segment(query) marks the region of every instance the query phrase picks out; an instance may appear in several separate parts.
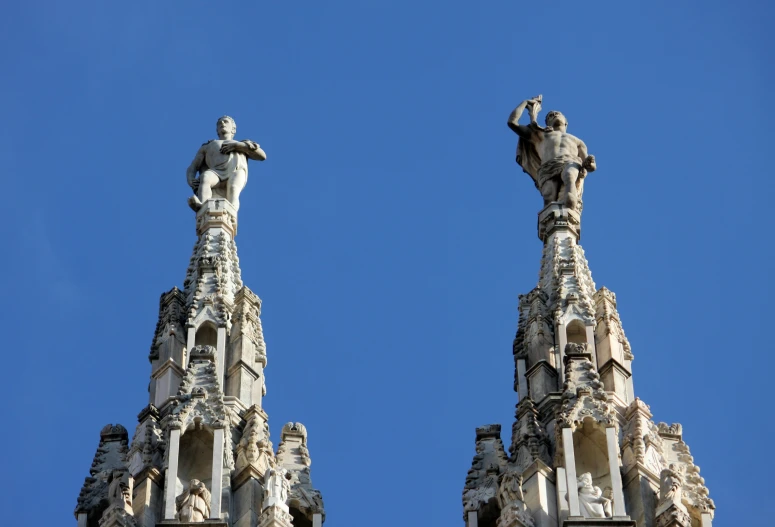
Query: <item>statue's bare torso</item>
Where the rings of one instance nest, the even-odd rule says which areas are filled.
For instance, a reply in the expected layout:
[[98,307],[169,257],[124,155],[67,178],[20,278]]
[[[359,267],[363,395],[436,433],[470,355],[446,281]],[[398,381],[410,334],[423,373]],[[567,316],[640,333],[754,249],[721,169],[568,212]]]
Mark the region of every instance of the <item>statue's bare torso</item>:
[[568,133],[564,133],[560,131],[553,130],[548,132],[540,132],[536,134],[535,145],[542,162],[565,156],[576,158],[580,164],[583,160],[579,156],[579,150],[584,144],[581,140]]

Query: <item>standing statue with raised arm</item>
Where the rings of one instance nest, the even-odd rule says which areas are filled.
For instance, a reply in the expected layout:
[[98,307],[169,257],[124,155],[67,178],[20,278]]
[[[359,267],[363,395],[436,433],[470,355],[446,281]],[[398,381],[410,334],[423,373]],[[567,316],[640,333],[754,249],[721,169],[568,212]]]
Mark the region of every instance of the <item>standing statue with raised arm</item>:
[[[507,124],[519,137],[517,152],[517,163],[530,175],[543,197],[545,206],[552,202],[559,202],[571,209],[579,210],[583,191],[583,181],[587,173],[596,170],[595,157],[588,154],[585,143],[567,132],[568,123],[563,114],[557,111],[550,111],[545,118],[546,127],[539,126],[536,120],[541,107],[542,97],[538,96],[524,101],[511,113]],[[529,125],[519,125],[519,120],[526,107],[531,119]]]
[[194,196],[189,197],[189,204],[193,210],[197,210],[208,200],[212,198],[214,189],[218,190],[225,187],[225,198],[234,206],[235,210],[239,210],[239,195],[247,182],[247,159],[262,161],[266,159],[266,154],[257,143],[249,140],[235,141],[234,137],[236,130],[236,124],[232,117],[224,116],[217,120],[216,128],[218,139],[209,141],[201,146],[186,173],[188,182],[194,192]]

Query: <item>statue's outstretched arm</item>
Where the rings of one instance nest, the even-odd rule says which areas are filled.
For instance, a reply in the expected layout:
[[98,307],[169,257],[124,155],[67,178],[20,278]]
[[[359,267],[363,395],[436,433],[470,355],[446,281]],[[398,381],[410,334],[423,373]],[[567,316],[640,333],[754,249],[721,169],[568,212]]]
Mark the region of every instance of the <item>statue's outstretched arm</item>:
[[516,107],[509,117],[507,123],[509,127],[523,139],[529,139],[532,134],[531,130],[528,126],[520,125],[518,122],[529,101],[525,100]]
[[204,162],[205,158],[205,144],[199,150],[196,155],[192,162],[189,166],[186,172],[187,180],[189,185],[194,191],[196,194],[196,177],[197,173]]

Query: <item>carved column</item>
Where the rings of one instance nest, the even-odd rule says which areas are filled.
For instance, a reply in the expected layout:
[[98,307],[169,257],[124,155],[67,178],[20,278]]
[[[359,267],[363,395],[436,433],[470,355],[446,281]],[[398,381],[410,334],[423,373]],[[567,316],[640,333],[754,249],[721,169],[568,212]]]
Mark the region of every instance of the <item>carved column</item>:
[[214,430],[213,449],[211,495],[212,494],[210,519],[221,519],[221,506],[223,490],[224,442],[224,428],[218,428]]
[[606,430],[606,439],[608,454],[608,458],[613,496],[613,517],[622,517],[626,516],[624,499],[619,461],[619,451],[617,433],[615,427],[608,427]]
[[181,429],[171,429],[169,434],[168,457],[168,464],[165,477],[165,485],[166,489],[165,496],[165,501],[164,520],[174,520],[176,512],[176,486],[179,457],[179,452]]
[[567,476],[568,502],[569,506],[570,516],[575,517],[581,517],[578,493],[575,456],[573,442],[573,432],[571,428],[562,428],[562,434],[563,452],[565,465],[565,469]]

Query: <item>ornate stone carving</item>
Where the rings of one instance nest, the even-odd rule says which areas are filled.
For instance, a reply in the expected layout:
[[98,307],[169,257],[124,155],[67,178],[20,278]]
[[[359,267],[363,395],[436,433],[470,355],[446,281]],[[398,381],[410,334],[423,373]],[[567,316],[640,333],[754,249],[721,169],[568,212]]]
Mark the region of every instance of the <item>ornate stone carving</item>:
[[584,325],[593,325],[595,320],[595,310],[592,302],[592,298],[596,290],[583,249],[577,244],[575,238],[568,236],[553,236],[541,238],[545,241],[538,286],[545,293],[547,300],[546,305],[554,320],[555,328],[558,323],[565,323],[575,318],[581,320]]
[[237,455],[235,467],[237,472],[249,466],[251,466],[255,468],[259,476],[263,476],[268,468],[275,464],[275,460],[272,445],[269,439],[269,435],[268,424],[264,422],[256,416],[253,416],[247,424],[237,447]]
[[261,312],[261,299],[246,287],[242,287],[237,293],[235,297],[235,311],[232,321],[233,325],[232,340],[235,335],[242,335],[246,336],[253,346],[255,355],[253,359],[264,367],[266,367],[267,360],[266,351],[266,345],[264,340],[260,316]]
[[539,459],[548,465],[551,465],[551,440],[541,424],[539,418],[539,414],[534,404],[530,398],[525,398],[518,403],[516,407],[515,421],[512,427],[512,443],[509,449],[512,461],[517,471],[523,473],[535,460]]
[[621,447],[623,468],[626,472],[637,465],[648,470],[656,479],[666,464],[663,452],[663,442],[658,432],[658,427],[650,419],[652,415],[648,406],[637,397],[628,407],[625,412],[626,423],[624,427]]
[[705,484],[705,480],[700,475],[700,467],[694,464],[688,445],[680,439],[672,444],[674,455],[677,459],[675,466],[684,476],[684,483],[682,489],[682,501],[692,515],[699,520],[702,513],[708,513],[712,519],[715,509],[715,505],[712,499],[709,498],[709,492]]
[[80,513],[86,513],[90,521],[98,522],[109,502],[109,487],[117,472],[127,472],[126,459],[128,448],[128,433],[124,426],[108,424],[100,431],[100,440],[90,471],[90,477],[86,478],[80,493],[75,511],[76,518]]
[[208,230],[200,235],[194,247],[184,283],[185,306],[188,326],[196,327],[201,321],[209,321],[220,327],[225,327],[228,331],[231,326],[231,313],[237,292],[243,287],[235,243],[231,237],[225,232],[214,233]]
[[235,121],[230,116],[223,116],[216,122],[217,140],[211,140],[201,146],[186,173],[187,180],[195,195],[189,199],[189,204],[194,210],[198,210],[206,201],[212,198],[214,189],[225,186],[225,197],[237,211],[240,205],[239,196],[247,181],[248,166],[247,159],[262,161],[266,159],[266,154],[257,143],[249,140],[235,141],[236,125]]
[[660,472],[660,499],[656,509],[656,523],[657,527],[691,527],[691,519],[686,508],[682,502],[682,490],[684,479],[679,466],[672,464]]
[[159,317],[154,334],[149,356],[150,360],[174,358],[176,349],[185,346],[184,311],[184,294],[175,286],[173,289],[161,295],[159,311]]
[[100,527],[136,527],[136,522],[133,516],[132,501],[132,481],[131,477],[126,469],[113,470],[108,482],[108,507],[102,515],[99,522]]
[[674,423],[669,425],[663,422],[659,422],[658,427],[659,435],[672,438],[681,438],[682,434],[682,425],[679,423]]
[[202,482],[196,479],[192,479],[189,483],[188,487],[181,495],[176,498],[176,509],[177,507],[176,519],[185,522],[194,523],[203,522],[210,517],[211,493]]
[[259,518],[258,527],[293,527],[293,518],[290,513],[278,507],[271,507],[263,510]]
[[533,527],[534,521],[524,502],[524,495],[522,487],[523,478],[521,474],[515,471],[514,467],[511,467],[499,477],[499,486],[497,499],[501,512],[497,522],[497,527]]
[[[585,143],[567,132],[568,121],[559,111],[550,111],[545,118],[546,127],[539,126],[536,121],[543,100],[540,95],[535,98],[523,101],[510,115],[508,125],[519,137],[517,149],[517,162],[531,177],[544,199],[544,207],[552,202],[559,202],[572,209],[580,209],[584,179],[588,173],[596,169],[595,157],[588,154]],[[530,116],[530,123],[525,126],[517,123],[526,107]]]
[[132,512],[132,486],[130,480],[130,476],[127,470],[114,470],[109,480],[108,495],[109,508],[117,508],[122,509],[131,514]]
[[[584,419],[591,418],[607,427],[613,426],[618,428],[618,422],[614,408],[609,402],[599,375],[591,362],[585,358],[577,359],[572,358],[573,353],[581,353],[581,349],[576,349],[577,344],[570,344],[566,351],[565,381],[562,396],[562,402],[556,414],[558,435],[561,428],[569,427],[574,428],[582,423]],[[561,440],[557,439],[557,444],[561,444]]]
[[289,422],[284,425],[281,434],[281,439],[276,458],[278,465],[288,470],[291,488],[288,503],[301,512],[311,521],[314,514],[319,513],[325,518],[325,513],[322,495],[313,485],[311,481],[311,459],[307,445],[307,430],[302,423]]
[[491,424],[476,429],[476,452],[467,476],[463,494],[464,520],[468,511],[479,511],[480,515],[489,515],[497,519],[497,505],[498,477],[506,468],[508,460],[500,436],[501,426],[497,424]]
[[166,444],[163,439],[163,433],[158,423],[159,411],[152,405],[148,405],[138,416],[138,423],[127,457],[130,474],[136,478],[144,469],[154,468],[160,471],[163,467],[163,460]]
[[[224,429],[224,467],[234,469],[233,449],[230,440],[232,423],[238,419],[230,409],[225,406],[221,389],[218,381],[215,364],[208,358],[192,355],[190,363],[182,380],[177,395],[171,400],[167,415],[162,420],[162,427],[167,434],[173,429],[185,430],[191,427],[199,428],[205,426],[211,429]],[[165,458],[165,466],[169,460]]]
[[596,335],[598,339],[606,336],[611,335],[620,343],[624,352],[624,356],[625,360],[634,360],[629,342],[625,335],[617,308],[616,297],[614,293],[605,287],[601,287],[593,296],[596,307]]
[[587,472],[580,475],[577,479],[579,503],[582,516],[586,518],[608,518],[612,517],[612,506],[611,489],[606,489],[605,493],[598,487],[593,485],[591,474]]
[[267,471],[264,477],[264,495],[262,505],[262,510],[272,507],[276,507],[286,512],[290,512],[287,503],[290,490],[290,475],[288,471],[281,467],[270,467]]

